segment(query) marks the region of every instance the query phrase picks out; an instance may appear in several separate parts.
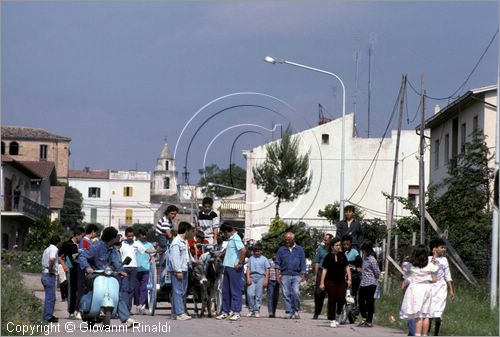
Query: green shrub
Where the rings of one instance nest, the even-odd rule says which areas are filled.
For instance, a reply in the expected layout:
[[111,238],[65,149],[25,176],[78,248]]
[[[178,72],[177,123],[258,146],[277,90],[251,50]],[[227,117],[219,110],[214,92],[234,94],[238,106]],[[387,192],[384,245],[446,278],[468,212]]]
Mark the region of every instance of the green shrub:
[[42,272],[41,260],[43,252],[41,251],[22,251],[2,250],[1,258],[2,262],[2,265],[9,265],[13,266],[18,270],[23,272],[40,273]]
[[[18,271],[13,267],[8,267],[2,266],[1,273],[1,297],[2,301],[1,310],[1,336],[12,335],[16,335],[16,331],[7,331],[7,323],[11,322],[17,325],[28,325],[32,326],[36,324],[40,324],[42,317],[43,306],[40,300],[33,295],[30,291],[22,286],[22,278]],[[18,335],[23,334],[20,331]]]

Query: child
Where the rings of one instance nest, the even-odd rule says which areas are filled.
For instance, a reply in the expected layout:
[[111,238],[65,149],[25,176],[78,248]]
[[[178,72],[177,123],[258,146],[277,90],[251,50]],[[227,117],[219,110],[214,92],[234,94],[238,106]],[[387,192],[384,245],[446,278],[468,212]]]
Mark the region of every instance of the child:
[[254,247],[254,255],[249,258],[246,271],[247,293],[249,313],[246,317],[260,317],[260,309],[262,300],[263,288],[267,288],[269,277],[269,273],[270,265],[268,259],[262,255],[262,245],[258,242]]
[[375,308],[375,300],[374,296],[378,285],[378,280],[381,274],[381,273],[376,260],[372,242],[369,240],[365,240],[360,247],[363,254],[362,269],[361,275],[362,275],[359,292],[359,305],[361,316],[364,318],[358,326],[365,327],[373,327],[372,321]]
[[448,260],[444,255],[446,251],[446,245],[443,239],[438,238],[430,242],[431,255],[429,258],[429,262],[434,258],[437,264],[438,270],[436,274],[436,283],[432,283],[432,299],[431,312],[429,326],[429,332],[430,332],[432,321],[435,320],[435,331],[434,335],[438,337],[440,328],[442,315],[446,305],[447,289],[449,289],[451,301],[455,296]]
[[136,252],[137,264],[137,286],[135,290],[135,298],[134,300],[137,306],[136,311],[137,314],[143,314],[145,310],[147,302],[147,287],[149,280],[149,274],[151,259],[151,254],[155,253],[156,251],[154,247],[151,243],[147,241],[147,234],[145,229],[142,228],[138,230],[137,238],[144,248],[144,252],[138,251]]
[[269,318],[275,318],[277,305],[278,304],[280,287],[279,283],[277,283],[276,276],[275,263],[276,255],[278,248],[276,248],[272,258],[268,259],[270,265],[269,274],[269,279],[267,291],[267,295],[268,309]]
[[400,318],[408,320],[414,318],[416,321],[416,336],[427,335],[430,313],[431,313],[432,295],[431,283],[435,281],[432,275],[439,269],[435,264],[436,263],[434,257],[429,264],[427,247],[423,245],[419,245],[415,249],[412,255],[411,266],[407,265],[407,275],[406,280],[408,284],[400,310]]

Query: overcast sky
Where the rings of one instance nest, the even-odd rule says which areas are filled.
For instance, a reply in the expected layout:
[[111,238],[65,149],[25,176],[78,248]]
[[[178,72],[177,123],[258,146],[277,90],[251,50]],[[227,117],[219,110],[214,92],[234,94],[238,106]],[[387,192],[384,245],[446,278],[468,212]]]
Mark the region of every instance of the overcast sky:
[[[368,50],[371,45],[371,137],[381,137],[396,102],[402,75],[406,73],[417,90],[420,86],[420,74],[424,75],[424,87],[430,97],[449,97],[463,83],[492,39],[498,27],[498,2],[353,2],[315,1],[175,2],[171,1],[139,2],[94,1],[86,3],[72,2],[1,2],[1,23],[2,125],[38,127],[71,138],[70,168],[152,170],[166,137],[172,151],[176,151],[177,169],[183,172],[186,159],[193,178],[203,163],[228,167],[232,149],[234,162],[245,168],[241,151],[266,143],[274,137],[269,131],[274,123],[291,124],[296,132],[318,124],[318,103],[326,109],[326,117],[336,118],[341,116],[342,91],[339,82],[332,77],[286,65],[269,65],[262,60],[267,54],[336,73],[345,82],[347,113],[356,110],[358,136],[366,137],[368,128]],[[459,95],[470,89],[495,84],[497,76],[498,44],[497,37]],[[418,96],[409,88],[404,128],[414,128],[419,119],[413,120],[418,107]],[[427,100],[427,116],[432,115],[435,104],[446,105],[449,100]],[[358,53],[358,88],[356,92],[356,53]]]

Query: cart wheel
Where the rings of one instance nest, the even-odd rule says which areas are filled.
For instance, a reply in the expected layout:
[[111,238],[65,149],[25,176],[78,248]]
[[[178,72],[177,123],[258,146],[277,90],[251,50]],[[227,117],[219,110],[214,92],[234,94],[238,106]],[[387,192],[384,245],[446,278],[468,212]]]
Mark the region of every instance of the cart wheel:
[[157,299],[157,275],[156,264],[153,260],[150,264],[149,277],[147,288],[148,311],[148,313],[152,316],[154,316],[156,307]]

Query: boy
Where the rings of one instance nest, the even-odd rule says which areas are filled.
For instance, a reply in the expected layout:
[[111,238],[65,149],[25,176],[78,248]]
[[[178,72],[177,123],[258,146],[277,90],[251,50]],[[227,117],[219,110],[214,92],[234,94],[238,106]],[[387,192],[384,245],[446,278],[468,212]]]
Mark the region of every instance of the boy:
[[260,317],[260,309],[262,301],[263,288],[267,288],[269,277],[269,273],[270,265],[268,259],[262,255],[262,245],[258,243],[254,245],[254,255],[249,258],[246,271],[246,282],[248,286],[247,291],[249,313],[248,313],[247,317]]
[[213,211],[213,199],[209,197],[205,197],[202,201],[202,210],[198,214],[198,225],[197,229],[204,231],[205,238],[210,244],[214,244],[218,242],[219,226],[219,218],[216,212]]

